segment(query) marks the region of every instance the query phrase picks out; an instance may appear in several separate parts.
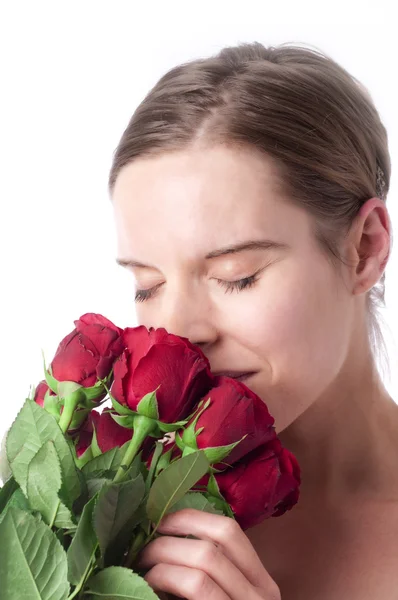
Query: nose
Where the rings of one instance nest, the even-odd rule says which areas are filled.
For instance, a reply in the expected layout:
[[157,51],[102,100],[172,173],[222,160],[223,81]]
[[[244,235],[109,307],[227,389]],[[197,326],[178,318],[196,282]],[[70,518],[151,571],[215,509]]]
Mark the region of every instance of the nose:
[[158,324],[157,327],[164,327],[168,332],[178,336],[188,338],[190,342],[198,346],[203,350],[213,344],[216,340],[219,334],[209,301],[201,295],[198,289],[194,290],[185,290],[170,292],[158,308],[157,320]]
[[202,318],[200,314],[195,314],[188,316],[189,317],[179,314],[174,314],[163,320],[160,326],[165,328],[168,332],[178,336],[187,338],[191,343],[200,347],[202,351],[213,344],[217,338],[216,328],[207,320]]

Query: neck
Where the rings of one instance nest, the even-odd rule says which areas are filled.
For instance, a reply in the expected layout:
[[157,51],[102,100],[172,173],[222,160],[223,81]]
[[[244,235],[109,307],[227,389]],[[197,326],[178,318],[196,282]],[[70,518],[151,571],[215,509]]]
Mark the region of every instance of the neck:
[[358,497],[372,499],[398,499],[398,406],[389,395],[382,382],[369,347],[366,343],[362,353],[350,353],[354,358],[347,361],[338,377],[317,401],[291,425],[279,434],[282,444],[295,455],[300,464],[302,480],[300,501],[302,505],[320,501],[334,505],[344,499]]

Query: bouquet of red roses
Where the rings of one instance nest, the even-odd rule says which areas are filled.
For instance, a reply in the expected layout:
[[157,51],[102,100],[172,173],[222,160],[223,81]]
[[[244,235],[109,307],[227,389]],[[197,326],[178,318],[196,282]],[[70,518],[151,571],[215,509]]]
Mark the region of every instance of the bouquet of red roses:
[[[274,428],[274,421],[264,402],[242,383],[231,378],[212,375],[208,360],[197,346],[164,330],[143,327],[120,329],[102,315],[87,313],[75,322],[75,329],[62,340],[49,367],[44,364],[45,379],[30,393],[7,434],[2,464],[4,485],[0,490],[0,587],[2,600],[71,600],[75,598],[124,598],[141,600],[158,598],[135,564],[136,557],[148,542],[158,536],[159,523],[166,514],[188,508],[224,515],[237,520],[244,530],[272,516],[279,516],[293,507],[299,498],[300,470],[295,457],[281,445]],[[107,400],[113,407],[98,408]]]

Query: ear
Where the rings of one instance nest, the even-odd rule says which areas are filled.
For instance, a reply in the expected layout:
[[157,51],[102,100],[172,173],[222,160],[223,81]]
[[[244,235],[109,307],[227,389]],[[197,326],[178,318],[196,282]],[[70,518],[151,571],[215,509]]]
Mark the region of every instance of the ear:
[[372,198],[362,206],[351,228],[349,253],[353,258],[352,282],[354,294],[363,294],[370,290],[380,279],[385,269],[391,251],[391,223],[388,211],[383,201],[378,198]]

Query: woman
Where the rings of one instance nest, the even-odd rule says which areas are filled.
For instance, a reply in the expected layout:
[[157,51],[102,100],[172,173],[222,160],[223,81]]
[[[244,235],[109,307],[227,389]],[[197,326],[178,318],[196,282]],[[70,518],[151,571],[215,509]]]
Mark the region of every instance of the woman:
[[244,533],[232,519],[184,509],[166,518],[160,531],[166,535],[148,545],[140,558],[148,583],[159,593],[166,592],[188,599],[234,600],[277,599],[306,600],[394,598],[398,592],[398,407],[386,391],[377,368],[376,355],[382,343],[377,317],[377,304],[384,299],[384,273],[391,247],[391,225],[385,202],[391,166],[385,129],[367,91],[344,69],[319,51],[289,45],[267,48],[256,42],[223,49],[217,56],[184,64],[166,73],[137,108],[116,149],[109,179],[118,239],[118,262],[135,274],[138,324],[164,328],[199,345],[210,361],[213,372],[234,372],[267,403],[282,443],[295,454],[301,466],[302,482],[299,504],[281,518],[271,518]]

